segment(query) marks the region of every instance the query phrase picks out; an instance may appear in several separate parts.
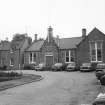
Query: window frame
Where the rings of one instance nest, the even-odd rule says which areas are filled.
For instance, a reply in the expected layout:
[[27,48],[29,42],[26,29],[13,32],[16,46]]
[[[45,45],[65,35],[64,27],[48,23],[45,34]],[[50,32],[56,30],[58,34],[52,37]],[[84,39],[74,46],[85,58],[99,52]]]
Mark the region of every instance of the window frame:
[[[71,52],[72,50],[66,50],[65,53],[65,63],[73,63],[75,62],[75,58],[73,62],[72,60],[71,62],[71,57],[73,57],[73,58],[75,57],[71,55]],[[68,51],[69,55],[68,58],[69,56],[69,61],[67,62],[66,60],[67,56],[66,55],[67,51]]]
[[[36,63],[35,59],[36,59],[34,55],[36,55],[37,58],[37,56],[36,52],[30,52],[29,55],[29,63],[31,64]],[[30,55],[32,54],[32,59]]]
[[10,58],[10,66],[14,66],[14,61],[13,59],[13,63],[12,65],[11,59],[12,59],[14,58]]
[[[103,61],[103,57],[102,53],[103,51],[102,47],[103,45],[103,41],[101,40],[97,40],[99,41],[91,41],[89,42],[90,48],[90,60],[91,62],[102,62]],[[92,58],[92,50],[93,50],[91,46],[91,43],[94,43],[95,45],[95,59],[97,60],[93,61]],[[98,49],[100,49],[101,53],[101,60],[99,61],[98,58]],[[101,48],[98,48],[98,42],[101,42]]]

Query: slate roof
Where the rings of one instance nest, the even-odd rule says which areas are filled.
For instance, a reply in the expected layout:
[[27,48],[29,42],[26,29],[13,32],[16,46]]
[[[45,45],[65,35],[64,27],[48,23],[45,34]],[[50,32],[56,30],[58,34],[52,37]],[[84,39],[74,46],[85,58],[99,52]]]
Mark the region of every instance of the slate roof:
[[24,40],[18,41],[11,41],[13,42],[6,41],[2,41],[0,44],[0,50],[5,51],[3,50],[7,51],[5,50],[10,50],[11,48],[15,50],[21,48],[24,43],[25,39]]
[[27,47],[26,51],[39,51],[42,46],[44,42],[44,40],[39,40],[41,41],[33,42],[32,44],[28,49]]
[[[83,38],[81,37],[76,37],[72,38],[63,38],[59,40],[59,45],[60,49],[71,49],[75,48],[77,47],[75,46],[81,42]],[[44,42],[44,40],[40,40],[42,41],[33,42],[31,46],[30,47],[25,50],[27,51],[39,51],[42,46]],[[56,45],[57,43],[57,39],[55,39]]]
[[59,45],[60,49],[71,49],[76,48],[76,44],[77,45],[81,42],[83,38],[81,37],[75,37],[71,38],[61,38],[59,41]]

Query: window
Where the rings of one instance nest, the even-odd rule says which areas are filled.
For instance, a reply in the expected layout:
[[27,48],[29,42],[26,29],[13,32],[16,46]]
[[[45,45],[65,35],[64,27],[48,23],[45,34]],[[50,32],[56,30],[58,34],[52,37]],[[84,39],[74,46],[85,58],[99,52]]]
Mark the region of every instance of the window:
[[35,63],[36,61],[36,53],[30,53],[29,58],[29,62],[31,63]]
[[31,52],[29,58],[31,64],[32,61],[32,54]]
[[33,53],[33,62],[36,62],[36,53]]
[[97,41],[95,42],[90,42],[90,50],[91,62],[98,62],[102,61],[102,41]]
[[10,60],[10,66],[13,66],[14,64],[14,59],[12,57]]
[[70,62],[74,62],[74,53],[71,49],[71,51],[69,50],[65,52],[65,62],[69,63]]

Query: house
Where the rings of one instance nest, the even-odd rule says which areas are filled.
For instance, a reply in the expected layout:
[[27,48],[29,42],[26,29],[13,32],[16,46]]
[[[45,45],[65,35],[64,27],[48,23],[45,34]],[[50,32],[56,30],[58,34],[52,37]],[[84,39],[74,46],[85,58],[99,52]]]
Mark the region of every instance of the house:
[[101,31],[96,28],[94,28],[87,36],[86,31],[86,29],[82,29],[82,35],[80,37],[64,38],[59,38],[59,36],[56,38],[53,37],[53,30],[50,25],[50,27],[48,29],[48,34],[46,39],[44,40],[37,40],[37,34],[35,38],[35,40],[32,44],[32,45],[28,47],[25,51],[25,56],[24,56],[25,61],[25,65],[30,64],[34,64],[45,63],[47,67],[49,67],[58,62],[67,63],[75,62],[76,64],[80,65],[85,62],[88,63],[90,62],[91,63],[105,62],[105,35]]
[[0,45],[0,67],[2,67],[6,66],[8,70],[9,69],[21,69],[23,67],[24,63],[24,51],[30,44],[29,37],[28,37],[24,34],[16,34],[12,41],[11,42],[7,41],[2,41]]
[[50,27],[48,29],[48,34],[46,40],[38,40],[36,39],[32,44],[32,45],[25,50],[24,59],[25,59],[25,65],[32,64],[34,64],[45,63],[47,67],[50,67],[54,64],[58,62],[66,63],[77,62],[77,54],[76,49],[77,51],[77,46],[83,39],[83,37],[79,37],[67,38],[62,38],[60,39],[58,35],[57,38],[54,38],[53,35],[53,30],[50,25]]

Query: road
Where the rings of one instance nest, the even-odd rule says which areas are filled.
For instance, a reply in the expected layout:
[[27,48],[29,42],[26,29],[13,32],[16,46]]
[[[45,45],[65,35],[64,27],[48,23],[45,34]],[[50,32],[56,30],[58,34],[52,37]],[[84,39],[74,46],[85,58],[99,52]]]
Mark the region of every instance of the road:
[[20,86],[5,90],[0,92],[0,105],[74,105],[89,104],[93,101],[99,92],[99,85],[97,85],[96,80],[94,73],[89,73],[71,72],[43,72],[27,71],[27,73],[39,74],[43,76],[44,78],[43,80]]

